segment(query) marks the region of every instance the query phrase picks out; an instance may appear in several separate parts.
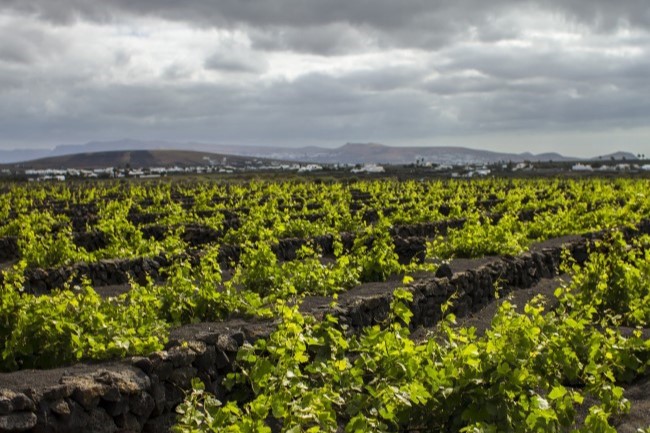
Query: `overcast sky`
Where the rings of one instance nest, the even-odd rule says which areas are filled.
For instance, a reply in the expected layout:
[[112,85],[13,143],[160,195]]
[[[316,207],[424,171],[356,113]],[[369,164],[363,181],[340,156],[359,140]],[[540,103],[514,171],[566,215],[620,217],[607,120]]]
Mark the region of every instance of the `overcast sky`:
[[567,155],[594,155],[621,149],[650,155],[650,2],[646,0],[555,0],[526,2],[515,0],[0,0],[0,145],[1,149],[126,138],[213,142],[227,144],[339,146],[347,142],[376,142],[392,145],[457,145],[504,151],[558,151]]

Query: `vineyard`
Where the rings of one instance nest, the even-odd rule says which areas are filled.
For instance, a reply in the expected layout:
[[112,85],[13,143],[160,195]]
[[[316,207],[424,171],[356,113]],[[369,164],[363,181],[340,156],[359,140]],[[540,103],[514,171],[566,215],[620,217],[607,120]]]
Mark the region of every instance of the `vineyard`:
[[0,184],[0,432],[359,432],[650,432],[650,182],[640,179],[498,179],[450,181],[347,180],[229,182],[189,180],[22,185]]

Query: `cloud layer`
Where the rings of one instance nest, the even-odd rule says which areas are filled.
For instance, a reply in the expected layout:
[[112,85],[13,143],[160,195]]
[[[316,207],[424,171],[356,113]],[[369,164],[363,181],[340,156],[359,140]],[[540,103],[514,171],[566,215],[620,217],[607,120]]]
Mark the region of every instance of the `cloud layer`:
[[121,0],[4,0],[0,9],[0,147],[6,148],[125,137],[252,144],[305,144],[338,145],[348,141],[378,141],[390,144],[466,145],[511,151],[561,150],[570,154],[591,154],[621,148],[642,152],[650,137],[650,7],[646,1],[521,1],[333,0],[227,0],[215,1]]

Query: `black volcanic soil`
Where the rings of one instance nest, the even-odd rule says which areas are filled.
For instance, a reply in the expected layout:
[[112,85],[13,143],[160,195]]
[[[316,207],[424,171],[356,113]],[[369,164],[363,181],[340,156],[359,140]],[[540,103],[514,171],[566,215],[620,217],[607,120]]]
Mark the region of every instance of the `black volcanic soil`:
[[554,295],[554,291],[563,284],[565,284],[570,280],[566,274],[555,278],[542,279],[534,286],[530,288],[517,290],[509,293],[490,303],[477,313],[465,317],[458,320],[458,325],[464,327],[475,327],[477,330],[477,335],[483,335],[486,330],[490,328],[491,322],[499,307],[505,300],[516,306],[515,310],[522,313],[526,304],[537,296],[541,295],[548,309],[550,310],[557,306],[557,300]]

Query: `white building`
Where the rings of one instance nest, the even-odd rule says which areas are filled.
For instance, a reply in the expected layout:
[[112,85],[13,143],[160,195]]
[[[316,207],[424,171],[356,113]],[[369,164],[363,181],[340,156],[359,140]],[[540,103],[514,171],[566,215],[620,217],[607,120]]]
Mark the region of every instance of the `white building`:
[[300,167],[298,170],[299,173],[306,172],[310,172],[322,170],[322,166],[315,164],[308,164],[308,165]]
[[353,173],[381,173],[385,172],[385,170],[383,166],[375,164],[365,164],[360,168],[355,168],[350,171]]
[[528,170],[532,169],[532,165],[531,167],[528,163],[523,162],[519,162],[521,163],[517,163],[513,168],[512,171],[527,170]]
[[593,167],[591,165],[578,163],[574,165],[573,164],[572,170],[575,171],[593,171]]

